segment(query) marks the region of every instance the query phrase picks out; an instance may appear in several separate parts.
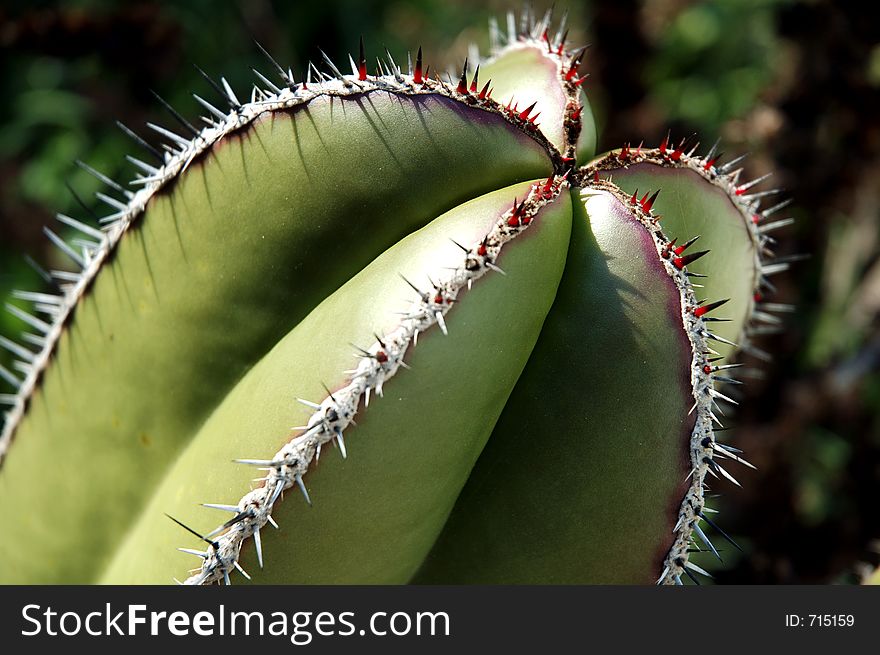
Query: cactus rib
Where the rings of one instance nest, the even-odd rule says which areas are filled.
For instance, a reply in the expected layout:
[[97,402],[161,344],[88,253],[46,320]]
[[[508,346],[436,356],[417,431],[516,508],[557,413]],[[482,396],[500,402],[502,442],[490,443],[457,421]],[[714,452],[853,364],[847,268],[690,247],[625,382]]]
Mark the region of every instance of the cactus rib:
[[553,175],[544,182],[534,184],[521,202],[516,200],[482,239],[468,246],[457,244],[464,252],[463,262],[427,292],[406,281],[419,296],[395,330],[380,337],[368,348],[364,349],[348,385],[327,395],[320,403],[299,400],[314,410],[304,427],[292,428],[300,432],[269,459],[243,459],[238,462],[268,469],[263,486],[244,495],[234,507],[238,510],[235,516],[204,537],[211,547],[201,555],[203,559],[201,569],[183,583],[193,585],[211,584],[222,580],[229,585],[231,570],[240,569],[238,561],[241,548],[247,537],[253,537],[259,562],[264,561],[259,532],[271,518],[272,509],[284,491],[296,485],[311,505],[303,480],[313,462],[319,459],[322,445],[335,440],[345,458],[344,430],[353,422],[361,401],[368,405],[371,392],[382,395],[384,383],[402,367],[407,368],[404,357],[410,347],[417,345],[418,335],[435,325],[445,334],[447,330],[445,315],[456,301],[460,291],[490,271],[504,273],[495,263],[503,247],[526,231],[542,208],[556,199],[568,186],[565,179]]
[[[47,309],[52,321],[37,342],[40,351],[34,352],[5,338],[0,338],[0,345],[19,357],[18,367],[25,375],[24,380],[3,369],[1,376],[17,390],[3,401],[10,406],[0,439],[0,467],[3,462],[16,429],[24,415],[29,400],[49,364],[61,335],[77,306],[126,233],[143,214],[150,200],[225,137],[244,129],[265,115],[302,106],[319,97],[350,97],[377,91],[406,96],[441,95],[501,117],[546,149],[557,172],[562,172],[565,165],[561,155],[527,116],[506,110],[490,97],[475,96],[466,90],[462,93],[439,79],[422,78],[419,82],[410,74],[379,75],[361,82],[359,74],[328,77],[319,72],[322,78],[317,84],[308,80],[292,90],[293,84],[281,89],[273,86],[268,90],[253,86],[250,103],[240,103],[227,83],[216,89],[227,99],[230,109],[226,114],[197,95],[193,95],[208,111],[211,116],[202,118],[208,125],[189,141],[163,128],[161,133],[174,135],[158,168],[135,160],[145,174],[138,174],[131,184],[142,187],[123,203],[103,194],[98,195],[116,211],[99,219],[103,227],[98,231],[64,215],[57,216],[60,222],[71,225],[92,240],[76,249],[49,230],[47,235],[59,249],[77,264],[78,271],[53,271],[52,276],[58,283],[59,293],[37,305],[36,310]],[[132,131],[123,128],[135,138],[140,140]]]
[[664,168],[685,169],[694,172],[725,193],[741,217],[754,249],[754,265],[753,296],[749,304],[748,316],[739,335],[735,340],[739,350],[764,360],[769,358],[768,354],[754,345],[751,338],[762,333],[759,323],[776,324],[780,320],[772,314],[789,311],[789,306],[766,302],[766,293],[776,290],[768,278],[789,268],[790,260],[774,259],[773,247],[776,241],[767,233],[792,223],[794,219],[789,218],[767,222],[768,218],[789,204],[791,200],[784,200],[763,209],[759,208],[764,198],[778,194],[780,189],[749,193],[750,189],[770,176],[766,175],[747,182],[739,181],[743,170],[737,167],[743,156],[721,165],[716,142],[704,156],[695,155],[699,143],[686,150],[684,140],[678,147],[671,147],[668,135],[658,148],[632,148],[628,146],[609,152],[583,167],[579,172],[581,180],[598,179],[599,173],[627,167],[644,162]]
[[[629,207],[632,213],[653,237],[657,251],[666,271],[679,289],[682,323],[692,349],[691,380],[694,402],[691,413],[695,415],[695,423],[691,433],[689,450],[691,467],[689,475],[690,485],[682,501],[674,531],[675,539],[663,562],[663,570],[658,579],[658,584],[680,584],[682,574],[691,575],[688,569],[694,568],[688,560],[694,533],[704,536],[699,526],[704,506],[704,484],[707,473],[714,475],[718,473],[735,482],[734,478],[715,461],[716,457],[726,457],[748,464],[732,451],[717,442],[713,423],[722,426],[714,411],[719,400],[731,400],[715,389],[716,373],[726,367],[712,367],[708,358],[715,354],[708,341],[720,338],[711,332],[707,324],[706,311],[699,311],[710,306],[698,303],[687,270],[687,260],[670,256],[669,241],[658,224],[658,217],[653,215],[649,204],[635,201],[610,181],[600,179],[587,184],[580,194],[585,198],[596,192],[607,192]],[[579,179],[584,180],[592,174],[592,170],[585,167],[579,171]]]

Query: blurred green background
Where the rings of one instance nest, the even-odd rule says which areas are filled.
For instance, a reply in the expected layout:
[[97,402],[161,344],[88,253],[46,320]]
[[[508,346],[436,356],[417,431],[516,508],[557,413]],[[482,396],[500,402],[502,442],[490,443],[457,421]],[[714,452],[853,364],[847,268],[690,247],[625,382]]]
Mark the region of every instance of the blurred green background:
[[[743,583],[854,583],[880,562],[880,515],[875,504],[880,486],[880,117],[880,33],[858,2],[834,0],[612,0],[587,2],[568,1],[574,43],[591,43],[584,67],[591,75],[586,87],[600,122],[602,150],[628,142],[657,144],[670,126],[679,138],[696,132],[707,146],[719,136],[728,157],[750,151],[747,168],[752,177],[769,172],[795,201],[791,212],[799,221],[780,235],[779,254],[809,253],[812,257],[777,279],[777,300],[798,306],[784,333],[762,337],[761,345],[776,358],[741,390],[742,407],[728,435],[759,469],[741,474],[744,490],[728,490],[718,500],[721,524],[744,546],[744,555],[727,549],[723,566],[712,565],[717,581]],[[486,51],[488,18],[520,6],[501,2],[476,3],[459,0],[336,1],[306,4],[267,0],[150,2],[70,1],[62,2],[5,2],[0,9],[0,298],[7,298],[12,288],[39,289],[40,279],[24,262],[24,253],[51,267],[65,263],[40,233],[56,211],[84,217],[66,184],[90,199],[99,183],[71,163],[78,157],[117,179],[131,179],[134,170],[123,159],[136,148],[114,125],[117,118],[140,132],[145,121],[169,122],[149,91],[155,90],[191,119],[197,112],[189,93],[206,89],[191,62],[216,75],[223,74],[243,97],[251,82],[250,66],[268,70],[252,42],[255,37],[299,77],[309,59],[319,60],[318,45],[338,59],[355,50],[362,34],[373,57],[386,47],[399,58],[421,45],[435,67],[460,62],[472,41]],[[5,312],[0,315],[0,334],[15,335],[25,326]],[[10,367],[12,358],[0,350],[0,363]]]

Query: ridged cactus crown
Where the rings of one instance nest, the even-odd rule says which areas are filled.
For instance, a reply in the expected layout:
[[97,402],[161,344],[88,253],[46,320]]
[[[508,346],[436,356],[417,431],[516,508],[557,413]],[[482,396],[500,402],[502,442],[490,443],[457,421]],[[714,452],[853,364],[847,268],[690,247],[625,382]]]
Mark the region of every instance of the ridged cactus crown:
[[[420,48],[401,63],[390,55],[371,64],[362,42],[349,74],[325,55],[300,78],[271,58],[244,102],[225,80],[203,75],[220,102],[193,95],[206,113],[193,123],[164,102],[176,129],[148,124],[158,144],[121,125],[148,157],[127,157],[138,173],[124,185],[81,163],[107,187],[96,196],[110,211],[95,224],[59,214],[69,237],[45,231],[76,268],[44,272],[46,290],[13,292],[32,309],[8,305],[29,327],[21,340],[0,339],[18,361],[0,375],[14,389],[0,398],[9,407],[0,443],[3,580],[15,582],[229,583],[233,574],[261,583],[678,582],[707,572],[689,558],[699,549],[718,554],[707,529],[732,542],[708,514],[706,484],[738,484],[726,466],[749,463],[718,437],[739,351],[767,357],[751,340],[789,308],[767,301],[771,276],[788,265],[772,258],[770,231],[789,223],[770,217],[786,203],[761,205],[770,192],[742,180],[738,160],[721,163],[716,149],[666,137],[657,148],[629,145],[595,158],[596,132],[580,68],[586,51],[568,47],[566,25],[528,12],[509,18],[505,36],[491,24],[492,54],[447,76],[428,66]],[[218,527],[211,512],[229,513]]]

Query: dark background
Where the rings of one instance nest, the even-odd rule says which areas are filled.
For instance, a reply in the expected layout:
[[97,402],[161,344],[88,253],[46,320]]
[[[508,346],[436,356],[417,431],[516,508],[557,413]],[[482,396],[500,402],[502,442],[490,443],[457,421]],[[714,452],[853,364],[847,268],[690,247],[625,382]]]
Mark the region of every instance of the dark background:
[[[880,478],[880,79],[880,28],[866,14],[865,2],[770,0],[596,0],[569,4],[573,43],[592,43],[583,68],[591,74],[586,86],[601,125],[601,151],[628,142],[656,145],[670,127],[680,138],[696,132],[707,146],[719,136],[728,158],[750,151],[747,170],[753,177],[774,170],[773,182],[794,198],[795,225],[779,233],[779,254],[809,253],[810,257],[773,281],[780,287],[776,300],[797,305],[783,332],[763,338],[761,344],[775,359],[742,389],[742,404],[729,437],[759,469],[739,476],[745,487],[720,498],[720,524],[744,546],[745,554],[724,550],[725,564],[711,567],[721,583],[855,583],[880,562],[880,512],[876,507]],[[0,13],[0,299],[14,288],[39,288],[39,280],[23,261],[24,252],[45,263],[60,262],[40,232],[57,210],[83,217],[65,182],[89,199],[99,183],[71,164],[78,157],[119,180],[133,177],[122,156],[136,149],[113,124],[118,119],[137,129],[147,120],[169,123],[149,91],[155,89],[191,119],[197,112],[189,92],[206,90],[190,63],[195,62],[214,75],[224,74],[236,90],[250,88],[250,66],[268,70],[251,41],[254,36],[300,77],[308,59],[319,60],[318,45],[339,60],[355,49],[361,34],[374,56],[386,45],[398,58],[422,45],[429,61],[441,66],[462,61],[471,40],[486,48],[488,16],[502,16],[511,5],[446,0],[289,2],[263,0],[150,2],[6,2]],[[0,334],[13,335],[25,327],[5,312],[0,318]]]

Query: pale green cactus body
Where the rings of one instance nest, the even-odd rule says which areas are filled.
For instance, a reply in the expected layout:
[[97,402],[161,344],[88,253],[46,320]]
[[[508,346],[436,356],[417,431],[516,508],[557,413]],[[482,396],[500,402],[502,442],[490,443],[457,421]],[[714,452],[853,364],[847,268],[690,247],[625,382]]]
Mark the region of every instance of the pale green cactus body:
[[[142,190],[115,201],[103,232],[72,222],[97,242],[79,252],[63,246],[83,266],[55,296],[18,294],[53,320],[34,319],[40,351],[3,340],[23,361],[16,372],[0,370],[17,388],[0,443],[0,511],[5,527],[0,580],[22,582],[211,583],[245,570],[257,582],[680,582],[695,533],[702,541],[705,474],[732,478],[716,459],[745,462],[712,433],[728,365],[719,361],[772,307],[756,305],[774,265],[761,263],[769,243],[749,217],[765,217],[736,176],[678,149],[615,153],[578,168],[595,151],[595,128],[578,69],[584,51],[569,52],[546,18],[508,36],[508,44],[480,66],[480,83],[465,69],[457,85],[427,77],[420,52],[411,71],[390,62],[380,76],[367,75],[364,53],[345,76],[333,64],[303,85],[281,70],[282,84],[263,79],[243,105],[225,83],[218,87],[230,110],[206,105],[212,126],[190,139],[170,135],[173,147],[158,165],[140,163]],[[716,259],[676,250],[696,232],[723,253]],[[711,324],[709,312],[730,297],[731,323]],[[662,195],[630,198],[630,187],[645,184]],[[688,276],[704,270],[709,276],[697,294]],[[65,481],[42,474],[48,464],[65,470]]]
[[[329,445],[304,477],[315,506],[308,508],[298,492],[281,502],[272,514],[279,524],[296,529],[262,531],[263,548],[270,553],[291,547],[292,557],[277,560],[260,573],[252,548],[242,565],[261,581],[402,583],[411,577],[438,534],[514,385],[539,334],[562,273],[570,227],[571,205],[564,196],[539,213],[528,233],[505,248],[498,260],[508,276],[494,275],[474,285],[446,315],[451,328],[447,337],[437,329],[426,332],[406,358],[411,369],[400,371],[386,383],[384,397],[373,397],[345,435],[346,460]],[[495,192],[449,212],[389,249],[319,306],[260,361],[224,400],[176,461],[105,577],[108,582],[160,580],[168,569],[181,576],[194,563],[179,556],[180,529],[162,516],[163,509],[173,504],[192,507],[188,515],[204,517],[199,528],[209,528],[216,517],[195,511],[198,502],[223,502],[247,489],[256,469],[232,463],[233,458],[267,455],[253,435],[279,435],[270,448],[281,448],[291,425],[306,423],[313,410],[296,404],[291,391],[317,401],[325,396],[324,383],[335,393],[349,381],[343,372],[357,364],[357,346],[375,342],[374,333],[389,335],[401,320],[395,313],[413,293],[397,274],[411,280],[442,279],[445,266],[455,266],[462,254],[450,239],[463,243],[479,242],[517,193],[522,197],[529,189],[528,183]],[[221,473],[208,479],[191,474],[199,467]],[[497,322],[484,320],[487,312],[509,327],[499,332]],[[296,534],[310,534],[310,539],[294,544]],[[529,278],[529,285],[515,284],[517,277]]]

